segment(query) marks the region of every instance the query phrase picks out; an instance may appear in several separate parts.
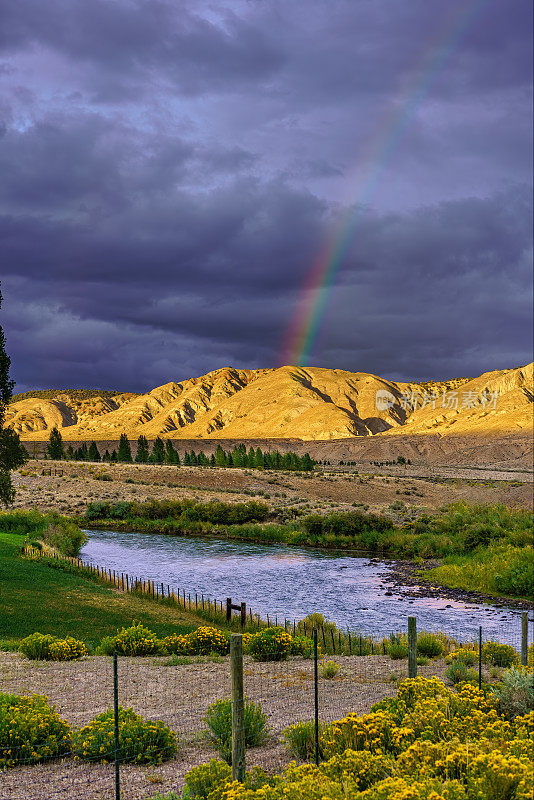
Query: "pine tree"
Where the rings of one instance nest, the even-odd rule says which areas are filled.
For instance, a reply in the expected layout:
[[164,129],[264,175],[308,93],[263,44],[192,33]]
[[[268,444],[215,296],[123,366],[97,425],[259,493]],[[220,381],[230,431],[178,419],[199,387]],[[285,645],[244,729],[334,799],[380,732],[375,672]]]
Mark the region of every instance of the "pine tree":
[[185,452],[185,453],[183,462],[184,466],[189,466],[191,465],[191,461],[190,456],[188,451]]
[[197,466],[198,462],[198,460],[196,454],[194,450],[191,450],[190,457],[190,464],[193,466]]
[[75,456],[74,448],[73,448],[72,444],[69,444],[66,451],[66,458],[69,460],[73,460]]
[[264,465],[263,454],[260,448],[258,447],[255,453],[253,466],[257,469],[263,469]]
[[179,463],[179,459],[178,454],[171,441],[167,439],[165,447],[165,463],[172,465],[175,465]]
[[57,427],[54,427],[50,434],[47,450],[49,457],[54,460],[59,460],[64,458],[64,451],[62,437]]
[[86,461],[90,460],[89,459],[89,453],[88,448],[86,442],[83,442],[80,449],[81,459],[81,460]]
[[221,446],[222,445],[218,445],[216,449],[215,458],[215,465],[218,467],[227,467],[227,461],[225,453]]
[[117,462],[118,458],[117,455],[117,451],[114,449],[113,449],[110,456],[110,462]]
[[313,470],[314,466],[314,462],[311,458],[309,453],[305,453],[305,454],[302,459],[302,461],[301,468],[306,471],[310,471]]
[[145,436],[141,435],[138,439],[137,446],[137,450],[135,460],[136,463],[147,463],[149,460],[149,453],[148,442]]
[[102,461],[105,462],[109,462],[110,460],[110,454],[108,449],[106,449],[103,456],[102,457]]
[[250,447],[249,451],[248,452],[246,462],[246,466],[249,468],[254,468],[255,454],[254,448]]
[[165,460],[165,445],[163,441],[159,436],[154,441],[152,452],[150,457],[150,461],[154,463],[163,463]]
[[210,456],[210,466],[215,466],[215,455],[213,452]]
[[117,455],[117,461],[124,463],[132,463],[132,456],[130,443],[125,433],[122,433],[120,437],[118,450]]
[[92,441],[89,447],[88,456],[89,461],[96,462],[100,462],[101,459],[99,451],[95,441]]

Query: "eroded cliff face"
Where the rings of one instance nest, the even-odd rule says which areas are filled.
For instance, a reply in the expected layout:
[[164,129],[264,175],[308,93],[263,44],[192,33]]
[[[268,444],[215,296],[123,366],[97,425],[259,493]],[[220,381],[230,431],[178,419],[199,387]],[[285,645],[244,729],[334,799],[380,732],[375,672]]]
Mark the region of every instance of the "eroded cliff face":
[[44,439],[56,425],[66,439],[114,440],[124,431],[132,439],[142,434],[150,438],[161,435],[167,438],[297,438],[307,440],[330,440],[384,434],[496,434],[506,432],[527,432],[532,428],[533,394],[533,368],[531,364],[523,367],[486,373],[477,378],[425,383],[392,382],[371,374],[319,368],[282,367],[277,369],[239,370],[227,367],[190,380],[168,383],[141,395],[126,393],[80,400],[64,392],[47,399],[31,397],[12,403],[7,409],[6,422],[25,439]]

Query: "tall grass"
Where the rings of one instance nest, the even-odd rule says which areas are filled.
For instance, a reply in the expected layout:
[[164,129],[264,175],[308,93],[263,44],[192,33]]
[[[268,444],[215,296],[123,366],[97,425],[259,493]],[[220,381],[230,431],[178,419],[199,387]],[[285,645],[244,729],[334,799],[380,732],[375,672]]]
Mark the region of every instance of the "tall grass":
[[35,545],[41,542],[53,548],[63,555],[72,556],[77,556],[87,539],[86,534],[72,521],[56,512],[42,513],[35,510],[29,511],[20,511],[0,513],[0,531],[9,534],[22,537]]
[[433,581],[446,584],[453,587],[531,599],[534,595],[534,552],[528,547],[517,547],[496,544],[465,556],[454,555],[446,558],[444,564],[427,572],[425,577]]

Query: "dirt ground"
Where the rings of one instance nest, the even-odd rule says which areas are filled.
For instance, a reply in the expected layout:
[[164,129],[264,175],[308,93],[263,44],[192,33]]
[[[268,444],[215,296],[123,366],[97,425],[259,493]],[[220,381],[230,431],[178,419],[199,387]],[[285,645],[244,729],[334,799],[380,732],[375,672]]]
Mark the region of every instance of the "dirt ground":
[[[449,502],[463,500],[472,503],[504,503],[515,508],[531,508],[533,504],[532,475],[526,472],[503,473],[495,470],[407,467],[382,467],[320,468],[310,474],[231,468],[175,467],[159,465],[96,464],[31,460],[14,477],[16,492],[15,507],[24,509],[57,510],[65,514],[82,513],[88,502],[99,500],[131,500],[192,498],[201,501],[216,499],[232,502],[245,501],[252,497],[268,503],[271,509],[284,513],[290,519],[294,508],[304,512],[325,512],[354,506],[385,513],[398,519],[428,510],[434,510]],[[400,502],[406,507],[396,510],[389,507]]]
[[[120,704],[131,708],[145,718],[165,721],[179,736],[179,751],[174,759],[156,767],[138,766],[121,766],[121,786],[123,800],[141,800],[151,795],[181,789],[186,771],[217,756],[204,735],[204,716],[209,705],[230,692],[229,658],[217,663],[208,662],[168,666],[169,657],[121,658],[118,665]],[[63,718],[76,728],[88,723],[97,714],[112,706],[113,698],[112,662],[110,658],[93,656],[78,662],[30,662],[19,654],[0,652],[0,690],[4,692],[45,694]],[[261,765],[269,772],[279,771],[292,759],[282,741],[283,728],[298,721],[313,719],[314,700],[313,661],[298,659],[277,663],[256,663],[245,657],[245,695],[261,705],[269,720],[270,734],[266,744],[247,751],[247,765]],[[75,797],[81,800],[100,800],[113,797],[114,773],[112,765],[89,765],[68,758],[47,764],[10,769],[0,775],[0,800],[44,800]],[[384,656],[335,656],[341,670],[335,679],[319,679],[320,718],[328,723],[352,711],[364,713],[378,700],[395,694],[399,680],[407,677],[407,661],[393,661]],[[445,666],[443,658],[418,668],[419,674],[443,677]]]

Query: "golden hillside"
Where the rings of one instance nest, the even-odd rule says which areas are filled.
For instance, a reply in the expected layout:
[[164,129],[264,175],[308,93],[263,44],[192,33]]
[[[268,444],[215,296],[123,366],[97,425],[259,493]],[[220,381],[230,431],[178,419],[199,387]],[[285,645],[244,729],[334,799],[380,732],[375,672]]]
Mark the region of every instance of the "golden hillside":
[[486,373],[477,378],[419,383],[389,381],[371,374],[319,368],[284,367],[277,369],[241,370],[224,368],[193,379],[165,384],[141,395],[129,393],[80,399],[63,392],[54,397],[29,397],[10,404],[5,421],[26,440],[43,440],[55,425],[60,429],[65,440],[113,440],[125,431],[131,439],[142,434],[151,439],[158,435],[173,439],[180,438],[296,438],[306,440],[331,440],[391,433],[414,434],[434,434],[527,432],[532,429],[533,369],[531,365]]

